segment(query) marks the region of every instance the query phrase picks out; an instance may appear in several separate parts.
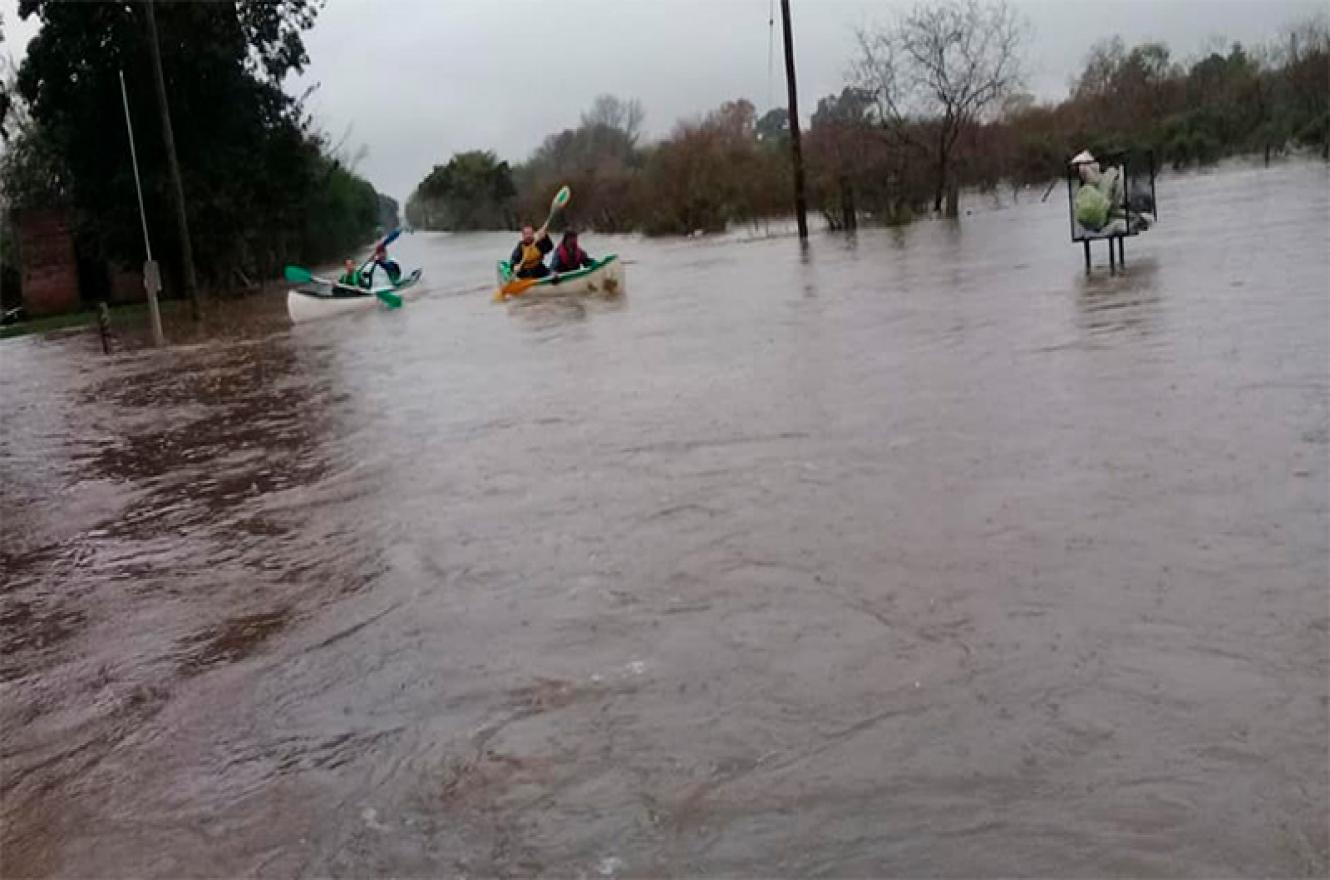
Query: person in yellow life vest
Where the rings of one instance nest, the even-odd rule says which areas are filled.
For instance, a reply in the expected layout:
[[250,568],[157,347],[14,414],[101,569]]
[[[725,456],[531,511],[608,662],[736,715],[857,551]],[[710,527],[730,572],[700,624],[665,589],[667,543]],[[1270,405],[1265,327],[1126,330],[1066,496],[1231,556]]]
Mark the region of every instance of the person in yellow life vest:
[[544,257],[555,248],[548,234],[547,226],[542,226],[538,231],[527,223],[521,227],[521,239],[509,258],[517,278],[543,278],[551,272],[544,262]]

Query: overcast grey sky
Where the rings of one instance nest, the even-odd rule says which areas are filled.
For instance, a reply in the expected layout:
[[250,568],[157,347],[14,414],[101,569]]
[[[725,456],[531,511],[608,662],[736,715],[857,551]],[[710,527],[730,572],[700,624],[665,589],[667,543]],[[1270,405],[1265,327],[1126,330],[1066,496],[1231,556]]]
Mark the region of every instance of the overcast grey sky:
[[[305,40],[312,61],[305,75],[288,82],[292,94],[318,83],[308,106],[321,126],[338,139],[352,126],[347,149],[368,148],[357,169],[380,189],[402,200],[430,169],[461,149],[491,149],[509,161],[522,161],[547,134],[576,125],[581,111],[602,91],[643,101],[648,136],[665,135],[678,119],[698,115],[726,100],[747,96],[760,110],[785,104],[778,2],[771,76],[768,65],[770,0],[378,0],[330,0]],[[1262,42],[1285,26],[1326,9],[1324,0],[1012,0],[1031,26],[1027,60],[1030,90],[1043,99],[1060,99],[1094,41],[1118,33],[1129,43],[1162,39],[1183,59],[1222,41]],[[887,20],[914,0],[792,0],[801,115],[807,119],[820,97],[840,90],[854,47],[855,26]],[[36,23],[17,21],[16,0],[0,0],[8,51],[19,60]]]

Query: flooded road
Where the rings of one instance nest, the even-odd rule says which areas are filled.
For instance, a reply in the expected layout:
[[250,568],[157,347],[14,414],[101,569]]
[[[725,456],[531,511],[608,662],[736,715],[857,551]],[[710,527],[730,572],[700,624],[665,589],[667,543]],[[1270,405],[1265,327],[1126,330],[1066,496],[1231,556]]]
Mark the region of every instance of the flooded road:
[[511,236],[404,236],[397,259],[425,267],[428,290],[404,307],[288,329],[281,296],[215,308],[223,339],[103,356],[91,334],[0,344],[0,561],[0,758],[4,876],[190,877],[195,876],[1324,876],[1330,869],[1330,630],[1330,172],[1321,164],[1164,178],[1161,228],[1128,243],[1126,275],[1085,274],[1058,198],[995,208],[980,199],[965,220],[794,241],[584,241],[628,258],[628,297],[616,302],[489,303],[491,265]]

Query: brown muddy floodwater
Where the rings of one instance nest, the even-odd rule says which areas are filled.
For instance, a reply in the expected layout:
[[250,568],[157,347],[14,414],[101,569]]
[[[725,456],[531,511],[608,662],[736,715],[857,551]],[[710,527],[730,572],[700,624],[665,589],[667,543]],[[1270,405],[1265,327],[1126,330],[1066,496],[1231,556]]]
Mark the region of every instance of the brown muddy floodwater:
[[511,236],[408,236],[398,251],[404,265],[424,264],[430,288],[404,307],[288,329],[280,296],[217,308],[218,339],[102,356],[92,334],[0,344],[2,872],[6,877],[437,876],[1325,876],[1330,869],[1327,682],[1330,678],[1330,171],[1318,163],[1163,178],[1161,228],[1128,244],[1126,276],[1084,275],[1059,197],[998,208],[978,198],[964,221],[814,238],[805,253],[791,236],[702,242],[587,239],[593,254],[614,248],[633,261],[623,301],[490,304],[491,262]]

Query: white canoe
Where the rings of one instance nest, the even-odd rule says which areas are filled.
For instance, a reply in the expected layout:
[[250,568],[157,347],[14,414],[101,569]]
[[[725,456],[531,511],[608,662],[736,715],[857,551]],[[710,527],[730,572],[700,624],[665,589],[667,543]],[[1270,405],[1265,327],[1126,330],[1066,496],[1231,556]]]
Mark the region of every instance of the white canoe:
[[[596,262],[593,266],[571,272],[548,276],[539,280],[525,291],[515,296],[524,298],[543,295],[571,296],[576,295],[598,295],[608,297],[618,296],[626,292],[625,274],[622,262],[615,255],[611,254]],[[511,265],[505,260],[497,265],[497,279],[500,289],[512,279]]]
[[380,285],[370,290],[341,285],[324,279],[314,279],[311,283],[289,290],[287,299],[288,313],[293,323],[301,323],[352,312],[365,311],[381,306],[377,293],[382,292],[399,293],[417,284],[423,271],[416,269],[395,285]]

